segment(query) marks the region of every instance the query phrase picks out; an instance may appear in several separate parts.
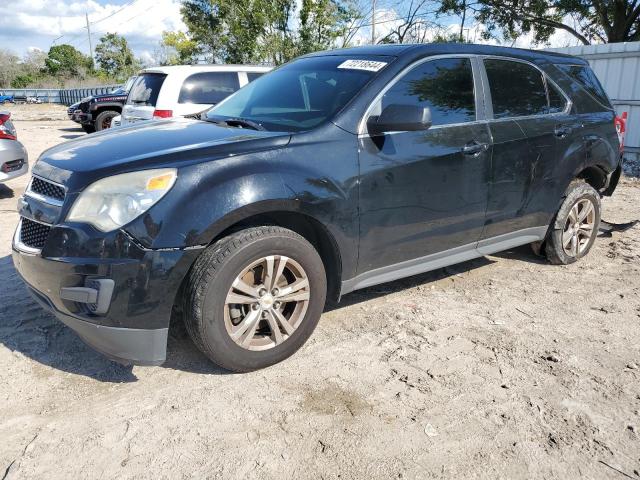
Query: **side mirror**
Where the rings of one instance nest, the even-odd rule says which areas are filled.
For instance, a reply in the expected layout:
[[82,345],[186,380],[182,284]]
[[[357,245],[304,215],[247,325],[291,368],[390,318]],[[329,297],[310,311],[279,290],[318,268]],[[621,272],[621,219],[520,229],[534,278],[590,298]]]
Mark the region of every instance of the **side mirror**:
[[407,131],[417,131],[426,130],[430,128],[432,124],[430,108],[409,105],[393,104],[386,107],[379,116],[370,116],[367,122],[368,133],[372,135],[377,135],[390,132]]

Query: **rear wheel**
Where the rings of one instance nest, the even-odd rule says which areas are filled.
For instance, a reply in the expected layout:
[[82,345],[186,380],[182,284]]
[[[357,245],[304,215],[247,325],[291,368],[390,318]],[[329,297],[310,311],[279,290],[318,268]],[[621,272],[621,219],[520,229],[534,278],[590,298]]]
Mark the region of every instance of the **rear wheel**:
[[102,112],[98,114],[95,120],[95,130],[100,131],[111,128],[111,123],[112,119],[121,113],[117,111],[111,111],[107,110]]
[[570,264],[587,254],[595,241],[599,227],[601,214],[601,205],[599,192],[582,180],[576,180],[569,185],[565,199],[559,210],[545,245],[545,253],[550,262],[556,264]]
[[185,321],[188,332],[202,352],[221,367],[234,371],[248,371],[266,367],[286,359],[300,348],[314,331],[324,307],[326,295],[326,277],[322,260],[312,245],[295,232],[280,227],[264,226],[247,229],[220,240],[208,248],[196,262],[187,280],[184,302]]

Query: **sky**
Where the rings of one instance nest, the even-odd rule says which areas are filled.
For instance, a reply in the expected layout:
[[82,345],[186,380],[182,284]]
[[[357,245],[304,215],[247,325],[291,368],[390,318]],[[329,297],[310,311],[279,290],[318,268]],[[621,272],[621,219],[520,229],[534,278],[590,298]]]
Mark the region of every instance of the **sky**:
[[94,49],[100,37],[106,33],[117,33],[124,36],[136,55],[144,58],[150,56],[159,43],[163,31],[186,30],[180,16],[179,0],[3,0],[0,17],[0,48],[8,49],[19,55],[23,55],[29,50],[35,48],[47,51],[52,45],[66,43],[74,46],[85,53],[89,54],[89,42],[86,26],[85,14],[88,14],[92,35]]
[[[89,42],[86,26],[85,13],[88,17],[92,33],[92,42],[94,47],[104,33],[116,33],[125,36],[136,56],[150,62],[159,43],[163,31],[187,31],[180,15],[180,0],[4,0],[0,17],[0,48],[8,49],[21,56],[30,50],[36,48],[46,52],[52,45],[66,43],[74,46],[85,53],[89,54]],[[394,24],[395,11],[378,11],[376,18],[379,23],[377,31],[380,36]],[[559,31],[552,37],[550,46],[557,47],[576,45],[577,41],[566,32]],[[482,29],[482,25],[470,25],[465,34],[473,41],[481,42],[479,33]],[[514,46],[526,48],[531,47],[530,37],[521,37]],[[361,43],[368,43],[370,36],[370,31],[362,30],[357,39]],[[458,27],[454,26],[455,18],[450,28],[457,31]]]

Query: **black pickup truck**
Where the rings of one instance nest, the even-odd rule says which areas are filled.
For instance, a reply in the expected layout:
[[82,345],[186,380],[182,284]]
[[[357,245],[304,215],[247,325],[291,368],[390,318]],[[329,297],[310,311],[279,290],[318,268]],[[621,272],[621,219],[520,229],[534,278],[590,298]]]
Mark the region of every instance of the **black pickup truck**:
[[129,90],[134,81],[137,77],[129,77],[125,85],[105,94],[97,95],[84,98],[78,103],[70,106],[68,112],[69,118],[80,124],[85,132],[90,133],[110,128],[112,119],[121,114],[124,105],[126,101]]

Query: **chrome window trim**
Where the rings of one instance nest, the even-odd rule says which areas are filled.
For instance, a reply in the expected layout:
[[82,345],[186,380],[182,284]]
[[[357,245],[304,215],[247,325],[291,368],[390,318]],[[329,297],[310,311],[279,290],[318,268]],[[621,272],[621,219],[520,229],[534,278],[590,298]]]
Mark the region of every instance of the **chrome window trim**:
[[[13,240],[13,244],[16,249],[21,252],[32,255],[36,255],[41,253],[41,249],[30,247],[21,242],[22,219],[23,221],[22,217],[20,217],[14,236]],[[42,222],[38,222],[34,220],[37,224],[38,223],[45,225],[49,225]]]
[[472,54],[442,54],[422,58],[417,60],[400,71],[376,96],[369,104],[359,123],[357,131],[359,136],[364,135],[369,137],[366,127],[366,121],[369,116],[372,109],[381,99],[387,91],[391,89],[397,82],[413,69],[427,62],[435,60],[453,58],[469,58],[471,62],[471,67],[474,84],[474,99],[476,120],[475,121],[438,125],[430,127],[429,130],[453,126],[468,125],[486,122],[486,119],[478,120],[478,113],[477,109],[478,103],[478,95],[482,93],[479,89],[481,80],[476,78],[476,69],[474,69],[473,60],[478,55]]
[[[532,67],[539,71],[543,78],[543,83],[545,83],[545,89],[547,93],[547,100],[548,98],[548,92],[546,83],[551,83],[561,94],[567,102],[564,110],[560,112],[547,113],[523,116],[514,116],[501,118],[491,118],[486,120],[489,122],[496,122],[517,120],[530,119],[553,116],[565,115],[569,113],[573,106],[573,102],[562,88],[539,67],[533,63],[526,60],[511,57],[491,55],[478,55],[479,60],[482,62],[482,67],[484,70],[484,59],[490,59],[523,63]],[[487,77],[487,85],[489,89],[489,96],[491,97],[490,85]],[[494,117],[493,105],[492,103],[491,108],[492,117]]]
[[60,200],[40,194],[31,190],[33,179],[37,178],[42,181],[52,184],[59,187],[63,189],[65,193],[65,198],[67,193],[67,189],[65,186],[58,183],[34,174],[32,174],[32,178],[29,182],[24,194],[25,195],[53,206],[62,207],[64,202]]

